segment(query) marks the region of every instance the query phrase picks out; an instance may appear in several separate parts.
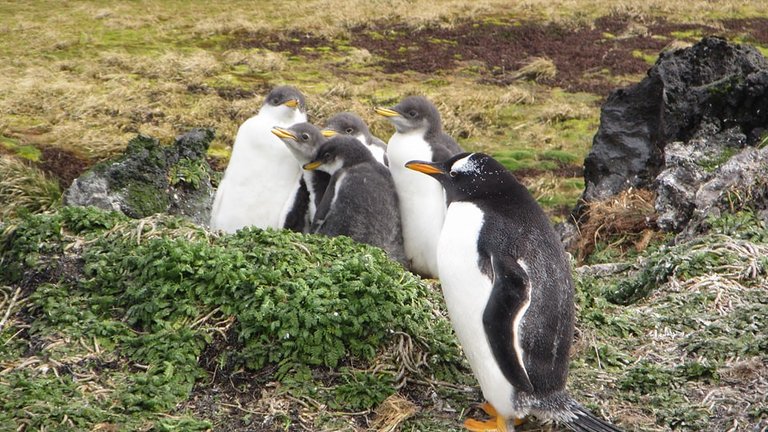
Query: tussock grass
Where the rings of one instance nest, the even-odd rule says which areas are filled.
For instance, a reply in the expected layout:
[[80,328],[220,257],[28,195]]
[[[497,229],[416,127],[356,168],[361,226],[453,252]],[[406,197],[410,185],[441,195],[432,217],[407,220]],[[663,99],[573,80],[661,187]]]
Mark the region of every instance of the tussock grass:
[[49,177],[43,172],[15,158],[5,155],[0,155],[0,175],[3,179],[0,183],[0,221],[16,216],[24,212],[34,213],[49,210],[59,205],[61,201],[61,191],[57,182]]
[[552,60],[544,57],[534,57],[525,61],[523,66],[511,73],[511,79],[520,79],[537,81],[552,79],[556,76],[557,72],[556,66]]
[[653,235],[652,229],[655,223],[656,215],[654,204],[655,196],[651,191],[630,188],[617,196],[603,201],[590,202],[584,213],[580,225],[581,234],[578,247],[580,260],[584,259],[594,251],[597,244],[602,243],[609,243],[613,250],[625,251],[629,248],[639,251],[644,250]]

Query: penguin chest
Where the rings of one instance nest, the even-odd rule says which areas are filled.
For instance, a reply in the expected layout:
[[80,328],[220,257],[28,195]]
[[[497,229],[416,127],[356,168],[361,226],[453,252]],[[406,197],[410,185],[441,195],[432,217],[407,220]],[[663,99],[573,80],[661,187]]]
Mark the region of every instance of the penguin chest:
[[436,180],[415,171],[405,168],[405,163],[414,160],[433,161],[433,153],[429,144],[424,140],[422,135],[415,133],[405,134],[395,133],[387,146],[387,155],[389,162],[389,167],[398,195],[401,213],[404,246],[406,254],[416,271],[435,276],[437,272],[436,253],[437,244],[445,212],[445,201],[443,189]]
[[437,250],[439,275],[450,319],[463,350],[480,385],[484,396],[496,409],[502,415],[508,417],[516,413],[512,404],[513,388],[502,372],[494,357],[483,326],[483,314],[491,294],[493,284],[491,279],[480,271],[478,247],[479,235],[484,223],[484,214],[476,205],[464,202],[454,202],[448,207]]
[[238,131],[230,160],[216,196],[211,222],[212,227],[232,232],[243,227],[252,225],[262,228],[280,228],[286,209],[286,204],[298,188],[301,175],[300,168],[288,149],[279,139],[270,133],[270,128],[275,125],[258,117],[247,120]]

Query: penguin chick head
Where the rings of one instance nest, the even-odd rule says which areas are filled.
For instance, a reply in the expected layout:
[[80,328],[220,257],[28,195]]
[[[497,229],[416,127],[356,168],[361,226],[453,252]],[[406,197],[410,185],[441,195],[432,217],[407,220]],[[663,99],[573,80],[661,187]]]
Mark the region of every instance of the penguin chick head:
[[374,108],[377,113],[388,118],[394,125],[398,133],[407,133],[422,130],[425,132],[430,131],[441,131],[441,119],[436,107],[427,98],[420,96],[409,96],[404,99],[398,104],[391,108]]
[[306,113],[306,104],[304,96],[299,90],[291,86],[279,86],[272,89],[265,98],[260,112],[265,111],[271,112],[273,116],[289,118],[293,116],[296,112]]
[[338,134],[342,134],[352,136],[359,139],[370,135],[370,130],[360,117],[353,113],[349,112],[342,112],[331,117],[327,122],[325,127],[322,131],[323,135],[327,137],[332,137]]
[[312,161],[303,165],[303,169],[310,170],[318,169],[332,175],[340,169],[345,168],[361,163],[375,161],[374,157],[366,147],[359,141],[355,138],[343,135],[338,135],[328,140],[319,147]]
[[464,152],[453,156],[446,161],[440,162],[410,161],[404,165],[408,168],[429,175],[439,181],[445,190],[448,202],[466,201],[499,194],[503,190],[518,183],[513,175],[500,163],[488,155],[481,153],[468,153]]
[[288,128],[275,127],[270,131],[283,141],[299,163],[304,164],[310,162],[321,144],[326,140],[322,134],[320,129],[310,123],[304,122],[292,125]]

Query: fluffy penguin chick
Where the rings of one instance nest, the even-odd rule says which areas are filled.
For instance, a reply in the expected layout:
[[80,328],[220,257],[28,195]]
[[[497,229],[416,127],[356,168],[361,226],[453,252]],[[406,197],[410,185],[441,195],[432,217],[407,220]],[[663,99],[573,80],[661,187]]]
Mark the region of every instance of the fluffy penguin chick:
[[[288,128],[274,127],[271,132],[282,140],[299,164],[303,165],[311,161],[321,144],[327,141],[318,127],[306,122],[293,125]],[[308,231],[322,197],[330,180],[330,174],[319,170],[303,170],[303,184],[306,188],[308,193],[306,206],[297,199],[293,206],[296,212],[300,212],[302,208],[306,208],[303,231]]]
[[530,193],[497,161],[482,153],[461,153],[443,162],[411,161],[406,166],[437,179],[446,191],[448,207],[438,246],[439,275],[451,322],[486,399],[492,405],[486,410],[496,418],[485,422],[469,419],[464,423],[469,430],[514,430],[514,419],[532,414],[546,421],[557,421],[576,431],[589,432],[615,432],[621,430],[597,418],[568,395],[565,389],[569,362],[568,356],[574,331],[574,290],[569,264],[561,244],[547,217]]
[[327,137],[332,137],[338,134],[348,135],[356,138],[365,145],[374,156],[377,161],[387,166],[388,162],[386,155],[386,144],[380,139],[372,135],[368,127],[362,119],[354,113],[348,112],[343,112],[333,116],[326,122],[326,126],[322,131],[323,135]]
[[436,247],[446,207],[443,190],[438,183],[426,177],[405,168],[405,163],[414,159],[429,161],[444,160],[461,151],[457,143],[449,136],[442,131],[440,115],[434,105],[424,97],[412,96],[406,98],[390,109],[376,108],[377,113],[384,116],[394,124],[396,131],[391,137],[387,146],[387,154],[390,170],[398,193],[403,224],[404,247],[412,271],[427,277],[437,277]]
[[255,226],[261,228],[283,228],[286,212],[286,204],[298,190],[301,173],[300,167],[284,144],[269,131],[275,126],[286,126],[307,121],[304,97],[297,89],[287,86],[281,86],[273,89],[267,96],[257,115],[250,118],[241,125],[237,134],[228,166],[217,190],[212,209],[210,224],[211,228],[232,232],[246,226]]
[[315,216],[312,226],[312,232],[332,236],[345,235],[357,241],[379,247],[385,250],[391,259],[401,262],[405,262],[402,240],[401,222],[398,207],[398,199],[391,176],[386,168],[375,160],[369,151],[357,139],[346,136],[338,136],[328,140],[318,150],[314,160],[304,165],[307,170],[321,169],[331,175],[331,179]]

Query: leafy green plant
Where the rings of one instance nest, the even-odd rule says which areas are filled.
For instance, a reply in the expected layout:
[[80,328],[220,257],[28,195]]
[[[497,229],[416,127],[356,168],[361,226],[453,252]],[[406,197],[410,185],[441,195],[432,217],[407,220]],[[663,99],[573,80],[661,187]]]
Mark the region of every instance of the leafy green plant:
[[[87,341],[95,348],[87,349],[61,344],[47,352],[57,362],[85,374],[99,367],[111,396],[109,400],[88,402],[96,413],[82,421],[84,425],[105,422],[130,423],[129,418],[147,418],[171,410],[188,396],[205,371],[197,361],[213,340],[215,326],[205,324],[212,316],[230,323],[235,350],[218,348],[206,351],[222,369],[256,371],[270,364],[281,365],[277,378],[285,381],[287,390],[298,397],[315,397],[353,409],[370,409],[394,392],[394,372],[400,368],[396,356],[381,356],[399,335],[408,335],[434,375],[447,377],[461,362],[448,322],[433,311],[440,295],[387,257],[383,251],[342,238],[310,236],[281,231],[243,230],[235,235],[216,236],[179,218],[161,216],[135,221],[121,215],[92,208],[68,207],[56,213],[28,216],[6,229],[0,242],[0,258],[13,273],[3,272],[3,280],[12,283],[34,277],[49,282],[37,285],[28,300],[31,326],[27,336],[47,340],[72,339]],[[315,374],[312,368],[354,364],[363,367],[377,358],[389,365],[374,374],[346,365],[339,374]],[[20,406],[34,404],[48,396],[30,391],[17,396]],[[171,430],[186,422],[154,423],[159,430]],[[52,424],[38,418],[44,411],[30,413],[41,427]],[[84,396],[67,390],[66,397],[82,400]],[[99,347],[113,348],[117,354],[104,355]],[[49,272],[53,265],[72,261],[55,272]],[[191,428],[204,428],[204,423],[191,422]],[[69,364],[84,356],[93,360]],[[78,260],[68,257],[76,249]],[[0,391],[10,391],[0,381]]]

